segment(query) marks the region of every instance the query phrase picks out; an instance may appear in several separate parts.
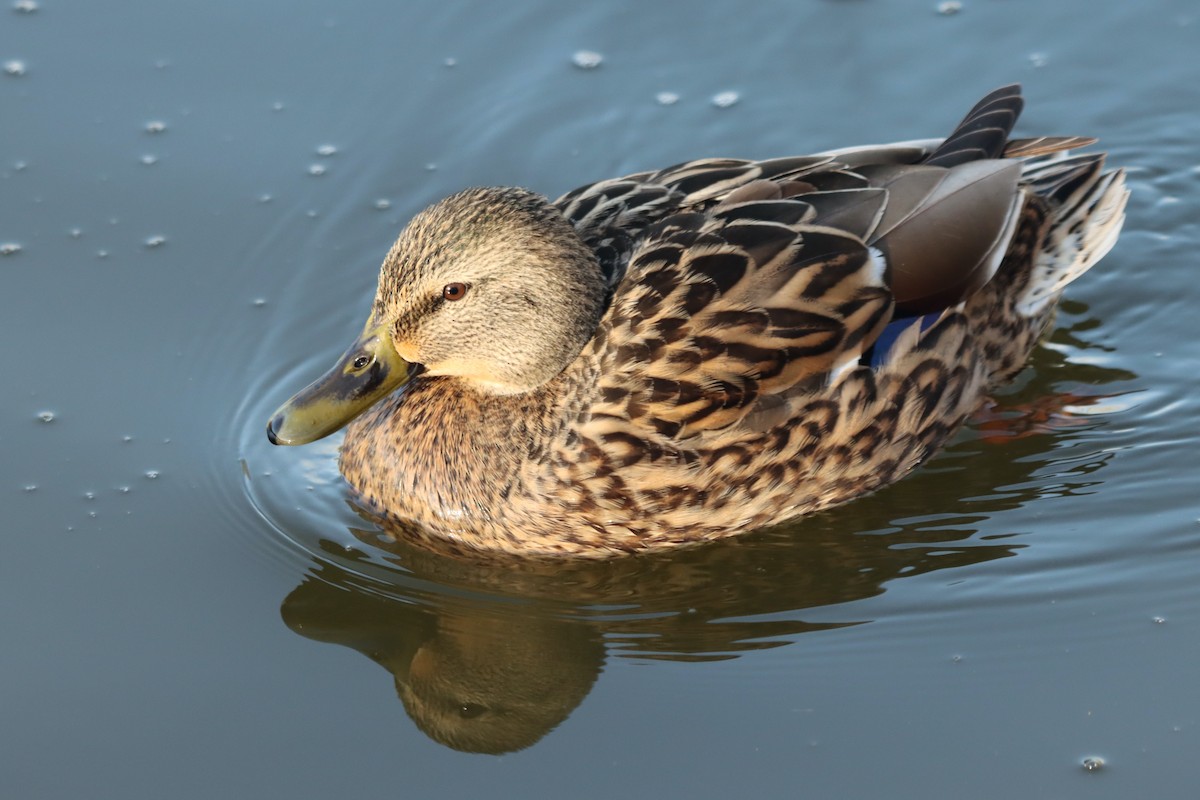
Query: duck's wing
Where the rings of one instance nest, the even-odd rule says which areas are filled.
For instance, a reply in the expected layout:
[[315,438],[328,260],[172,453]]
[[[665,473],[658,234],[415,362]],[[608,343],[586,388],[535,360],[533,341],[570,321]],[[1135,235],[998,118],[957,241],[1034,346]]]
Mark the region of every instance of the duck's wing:
[[851,149],[804,157],[758,162],[708,159],[634,177],[669,190],[660,214],[648,214],[628,259],[628,271],[591,346],[604,360],[596,420],[628,420],[668,438],[683,438],[733,425],[778,399],[819,390],[845,367],[856,364],[890,321],[938,313],[958,305],[993,277],[1008,250],[1028,194],[1022,180],[1022,158],[1088,143],[1077,138],[1006,140],[1021,105],[1018,88],[1008,86],[983,98],[948,138]]
[[1006,250],[1021,203],[1019,163],[988,160],[950,168],[884,164],[849,172],[837,167],[793,181],[759,180],[743,185],[704,210],[676,213],[648,226],[632,254],[627,272],[590,347],[602,358],[598,403],[593,406],[592,435],[600,441],[629,435],[629,424],[646,437],[676,441],[736,426],[795,397],[820,391],[842,370],[856,365],[894,317],[926,314],[953,306],[992,276]]
[[[600,441],[628,435],[628,425],[672,440],[733,426],[765,396],[818,387],[840,366],[857,360],[890,318],[892,299],[884,279],[884,264],[853,231],[821,224],[823,212],[813,204],[793,198],[743,199],[749,188],[704,212],[678,213],[650,226],[633,255],[627,275],[589,348],[602,361],[598,402],[592,406],[591,435]],[[833,212],[860,221],[881,215],[884,192],[867,189],[853,202],[839,202]]]

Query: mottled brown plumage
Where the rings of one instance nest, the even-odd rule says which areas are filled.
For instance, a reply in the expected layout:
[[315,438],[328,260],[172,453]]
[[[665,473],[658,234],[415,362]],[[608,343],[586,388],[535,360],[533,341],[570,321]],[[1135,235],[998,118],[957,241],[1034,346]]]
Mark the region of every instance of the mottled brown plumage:
[[[936,451],[975,408],[989,387],[1018,371],[1047,325],[1061,289],[1108,251],[1120,230],[1126,196],[1122,172],[1102,172],[1103,155],[1068,156],[1065,150],[1092,142],[1081,138],[1007,139],[1023,103],[1016,86],[985,96],[948,138],[761,161],[707,159],[581,187],[552,203],[520,189],[473,189],[448,198],[415,218],[386,259],[369,328],[422,374],[351,423],[342,449],[341,469],[372,511],[403,522],[410,534],[462,548],[596,557],[705,541],[797,516],[852,499],[898,479]],[[453,281],[470,287],[462,302],[444,302],[439,293]],[[295,409],[285,407],[268,429],[282,440]]]

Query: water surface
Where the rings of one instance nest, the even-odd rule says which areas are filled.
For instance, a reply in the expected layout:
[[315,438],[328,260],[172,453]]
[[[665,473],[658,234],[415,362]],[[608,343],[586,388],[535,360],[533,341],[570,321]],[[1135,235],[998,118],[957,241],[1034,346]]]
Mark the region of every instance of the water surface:
[[[0,63],[21,62],[0,75],[0,245],[0,314],[7,337],[0,353],[0,491],[9,525],[0,545],[1,784],[12,797],[412,796],[587,797],[1193,797],[1200,725],[1194,666],[1200,659],[1197,281],[1200,113],[1200,14],[1191,0],[1120,3],[967,0],[957,14],[939,14],[933,0],[768,2],[733,11],[681,2],[570,7],[555,3],[189,2],[42,0],[32,12],[0,8]],[[261,432],[270,410],[334,358],[362,325],[381,258],[404,221],[422,206],[469,184],[521,184],[554,196],[584,182],[700,156],[765,157],[945,133],[983,91],[1019,80],[1029,101],[1018,134],[1096,134],[1134,188],[1125,235],[1111,255],[1070,289],[1055,331],[1026,370],[948,450],[907,480],[843,509],[696,551],[606,564],[524,569],[454,561],[384,540],[349,505],[334,463],[337,440],[301,449],[271,449]],[[577,67],[579,50],[600,54],[599,67]]]

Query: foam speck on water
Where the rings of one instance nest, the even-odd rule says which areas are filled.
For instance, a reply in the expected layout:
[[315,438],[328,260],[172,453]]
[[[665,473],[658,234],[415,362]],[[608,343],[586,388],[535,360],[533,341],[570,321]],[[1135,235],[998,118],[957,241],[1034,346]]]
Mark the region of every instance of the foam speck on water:
[[723,91],[714,95],[711,100],[712,104],[719,108],[727,108],[737,103],[740,99],[739,93],[735,91]]
[[584,50],[579,50],[573,55],[572,60],[573,64],[578,68],[588,70],[597,68],[603,63],[604,57],[599,53],[594,51]]

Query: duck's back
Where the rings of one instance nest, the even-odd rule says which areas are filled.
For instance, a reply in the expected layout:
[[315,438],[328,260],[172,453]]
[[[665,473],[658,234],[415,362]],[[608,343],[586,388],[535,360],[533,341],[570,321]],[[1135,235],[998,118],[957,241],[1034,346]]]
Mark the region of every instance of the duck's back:
[[864,494],[899,478],[936,450],[976,407],[989,386],[1018,370],[1048,323],[1060,290],[1108,251],[1120,229],[1126,195],[1121,172],[1102,173],[1103,154],[1069,156],[1065,150],[1092,142],[1081,138],[1008,139],[1022,103],[1017,86],[985,96],[948,138],[765,161],[705,160],[582,187],[557,202],[599,255],[615,286],[609,309],[576,367],[595,377],[595,386],[558,441],[554,470],[538,484],[569,508],[583,509],[604,548],[629,549],[716,536],[802,514]]

